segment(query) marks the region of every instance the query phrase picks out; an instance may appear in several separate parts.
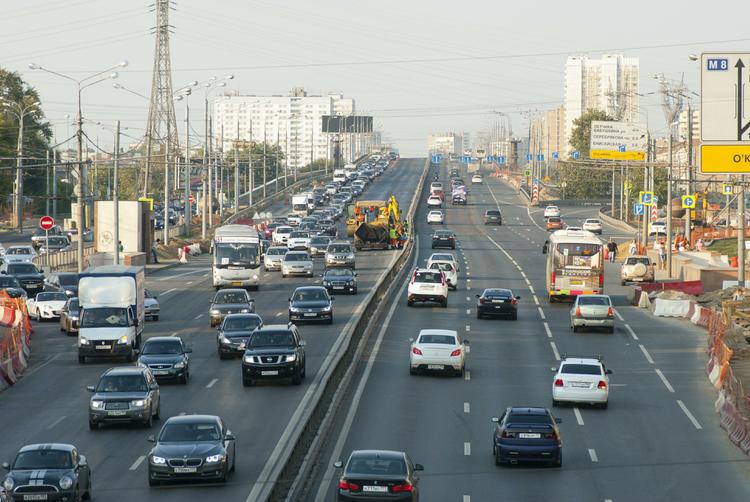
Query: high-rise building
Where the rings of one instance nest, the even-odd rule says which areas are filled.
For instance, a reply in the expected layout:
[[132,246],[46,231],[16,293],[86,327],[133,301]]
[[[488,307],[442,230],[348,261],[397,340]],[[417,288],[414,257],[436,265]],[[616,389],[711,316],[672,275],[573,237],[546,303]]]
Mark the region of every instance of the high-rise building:
[[[236,140],[279,145],[287,157],[289,167],[302,167],[316,160],[329,158],[332,147],[330,135],[322,132],[322,116],[329,115],[345,116],[355,114],[355,103],[353,99],[344,97],[340,94],[318,95],[308,95],[302,88],[294,88],[289,95],[262,96],[231,94],[216,97],[213,104],[213,133],[225,150],[230,149]],[[348,159],[354,159],[361,154],[362,141],[342,141],[343,155]]]
[[470,132],[466,131],[465,130],[462,134],[462,142],[463,150],[466,151],[471,151],[472,149],[472,145],[471,136]]
[[552,160],[555,152],[563,156],[566,151],[566,144],[564,135],[565,119],[565,110],[562,106],[555,109],[547,111],[537,118],[533,120],[531,127],[531,134],[532,152],[535,156],[539,154],[543,154],[546,161]]
[[429,153],[441,153],[447,155],[458,155],[462,154],[464,149],[463,140],[463,133],[449,132],[442,133],[434,133],[429,135],[427,145]]
[[627,57],[621,54],[606,54],[597,60],[591,59],[587,56],[571,56],[567,58],[565,70],[565,137],[566,151],[571,151],[569,144],[574,120],[590,109],[601,110],[617,120],[633,122],[639,121],[639,58]]

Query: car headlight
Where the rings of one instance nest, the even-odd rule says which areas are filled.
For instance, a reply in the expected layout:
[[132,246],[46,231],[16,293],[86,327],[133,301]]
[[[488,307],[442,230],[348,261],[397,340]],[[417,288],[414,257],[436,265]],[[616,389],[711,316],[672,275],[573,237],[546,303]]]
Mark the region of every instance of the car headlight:
[[241,313],[248,313],[251,311],[247,308],[243,308],[242,310],[241,308]]
[[324,280],[322,284],[327,287],[331,285],[330,281]]
[[354,285],[354,281],[352,280],[348,281],[347,284],[348,286],[352,286]]
[[289,354],[291,355],[287,355],[285,359],[286,362],[294,362],[296,359],[296,354]]
[[220,343],[227,344],[231,343],[231,342],[228,338],[223,335],[219,335],[219,339]]
[[90,343],[87,338],[83,337],[80,337],[79,340],[79,344],[82,345],[89,345]]
[[354,255],[355,254],[348,254],[347,257],[348,260],[353,260],[355,258]]
[[250,364],[254,362],[254,356],[244,356],[243,358],[244,362]]
[[9,476],[4,480],[3,485],[4,489],[8,492],[12,491],[15,485],[15,480],[11,477]]
[[67,490],[71,488],[73,484],[73,479],[69,476],[64,476],[60,479],[59,484],[60,488],[64,490]]
[[301,310],[298,307],[290,306],[289,309],[292,312],[298,312]]
[[139,359],[136,363],[136,366],[139,367],[144,367],[142,368],[148,367],[147,364],[144,363],[140,360]]
[[99,400],[92,400],[90,403],[91,408],[94,409],[103,409],[104,407],[104,402]]
[[127,335],[124,335],[120,336],[117,342],[119,344],[128,344],[129,342],[128,337]]
[[132,407],[136,408],[140,408],[145,406],[146,401],[144,400],[132,400],[130,404],[131,404]]
[[177,369],[183,369],[185,367],[185,363],[181,361],[175,364],[174,363],[174,368]]
[[331,311],[332,307],[330,306],[326,306],[322,308],[323,313],[324,312],[328,312]]
[[223,454],[216,454],[218,455],[213,455],[206,457],[206,463],[215,463],[223,461],[225,457],[224,456]]
[[151,456],[150,460],[151,462],[152,463],[156,465],[161,465],[166,464],[166,459],[162,457],[156,456]]
[[220,315],[220,311],[217,309],[211,309],[210,311],[210,315]]
[[253,275],[253,280],[258,280],[258,275],[256,274],[257,275]]

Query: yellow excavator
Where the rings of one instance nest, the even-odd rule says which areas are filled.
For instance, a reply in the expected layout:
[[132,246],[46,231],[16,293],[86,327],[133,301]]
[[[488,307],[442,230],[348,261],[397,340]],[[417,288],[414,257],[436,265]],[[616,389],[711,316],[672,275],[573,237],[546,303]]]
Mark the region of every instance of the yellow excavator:
[[389,249],[391,245],[391,229],[395,229],[399,241],[404,232],[401,220],[401,214],[396,197],[392,195],[388,200],[358,201],[347,206],[347,236],[353,237],[355,248],[359,250],[364,249]]

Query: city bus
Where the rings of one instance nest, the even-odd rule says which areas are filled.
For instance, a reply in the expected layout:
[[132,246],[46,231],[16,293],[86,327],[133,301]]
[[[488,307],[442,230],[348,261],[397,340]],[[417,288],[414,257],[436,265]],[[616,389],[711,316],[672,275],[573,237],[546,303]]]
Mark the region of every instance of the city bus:
[[604,287],[604,263],[603,242],[591,232],[559,230],[553,233],[550,237],[547,252],[546,279],[547,291],[550,302],[579,295],[590,294],[602,294]]

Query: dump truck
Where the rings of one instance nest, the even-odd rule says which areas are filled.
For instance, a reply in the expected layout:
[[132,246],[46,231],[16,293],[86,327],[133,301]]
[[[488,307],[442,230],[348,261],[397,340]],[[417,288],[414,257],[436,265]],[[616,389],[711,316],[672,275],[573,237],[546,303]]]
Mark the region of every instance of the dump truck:
[[399,206],[394,195],[387,200],[358,201],[347,206],[347,235],[353,238],[356,250],[369,249],[389,249],[392,245],[390,235],[391,228],[395,229],[399,241],[404,233]]

